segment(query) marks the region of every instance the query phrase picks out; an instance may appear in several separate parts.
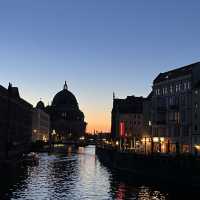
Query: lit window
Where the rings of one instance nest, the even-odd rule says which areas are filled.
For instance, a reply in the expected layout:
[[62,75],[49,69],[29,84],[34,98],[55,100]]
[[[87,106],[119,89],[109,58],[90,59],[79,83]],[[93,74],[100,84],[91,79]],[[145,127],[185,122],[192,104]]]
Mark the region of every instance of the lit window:
[[180,123],[180,113],[179,112],[175,112],[175,121],[178,123]]
[[152,124],[151,120],[150,122],[149,120],[149,126],[153,125]]
[[198,94],[198,90],[195,90],[195,94],[197,95]]

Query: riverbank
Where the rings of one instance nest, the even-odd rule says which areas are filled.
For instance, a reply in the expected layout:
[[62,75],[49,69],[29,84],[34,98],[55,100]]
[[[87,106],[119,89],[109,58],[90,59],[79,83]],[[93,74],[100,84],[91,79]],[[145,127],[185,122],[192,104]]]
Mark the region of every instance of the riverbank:
[[97,146],[96,149],[96,153],[100,161],[106,165],[114,169],[121,171],[127,175],[127,176],[132,175],[143,178],[147,179],[149,181],[156,181],[172,183],[183,185],[191,185],[194,187],[200,187],[200,159],[193,156],[186,156],[176,155],[178,156],[170,155],[164,155],[160,154],[152,155],[148,155],[125,152],[113,149]]

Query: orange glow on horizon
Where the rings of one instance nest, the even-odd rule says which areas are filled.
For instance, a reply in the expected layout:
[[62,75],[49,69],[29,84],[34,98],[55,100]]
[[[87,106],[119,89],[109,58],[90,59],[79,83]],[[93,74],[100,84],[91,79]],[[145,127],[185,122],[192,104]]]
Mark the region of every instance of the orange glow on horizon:
[[[84,105],[86,106],[81,106],[80,109],[84,112],[85,118],[85,122],[87,123],[86,132],[89,133],[94,133],[94,129],[97,132],[110,132],[111,130],[111,116],[110,112],[111,108],[107,107],[108,108],[102,107],[103,108],[99,107],[95,108],[95,106],[89,105]],[[30,102],[35,106],[38,101],[38,98],[31,98],[31,96],[28,92],[28,94],[24,94],[21,96],[29,102]],[[48,101],[44,99],[45,105],[48,105]]]
[[86,132],[90,133],[94,133],[94,131],[99,132],[110,132],[111,127],[110,122],[111,121],[104,121],[106,120],[102,121],[104,120],[98,121],[90,120],[86,121],[88,120],[85,121],[88,123],[86,130]]

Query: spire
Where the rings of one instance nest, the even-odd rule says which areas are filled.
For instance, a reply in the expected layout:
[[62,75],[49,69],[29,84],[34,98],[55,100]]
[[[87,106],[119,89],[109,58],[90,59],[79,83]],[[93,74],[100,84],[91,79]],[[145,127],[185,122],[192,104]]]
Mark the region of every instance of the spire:
[[113,92],[113,101],[115,98],[115,92]]
[[63,88],[64,90],[68,90],[68,87],[66,82],[66,80]]

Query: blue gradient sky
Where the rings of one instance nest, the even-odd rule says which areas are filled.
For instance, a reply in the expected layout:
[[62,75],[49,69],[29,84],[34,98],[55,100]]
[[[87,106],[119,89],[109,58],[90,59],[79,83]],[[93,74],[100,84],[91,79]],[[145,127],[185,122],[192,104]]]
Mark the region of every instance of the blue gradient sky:
[[200,47],[200,1],[170,0],[166,1],[156,0],[149,1],[135,0],[51,0],[6,0],[0,2],[0,84],[7,87],[9,81],[20,88],[21,96],[34,105],[41,97],[45,103],[50,103],[55,93],[62,89],[65,79],[68,83],[69,88],[76,96],[89,124],[88,130],[110,130],[110,113],[112,106],[112,92],[115,91],[117,97],[123,98],[131,94],[147,96],[151,89],[152,81],[159,72],[194,62],[199,61]]

